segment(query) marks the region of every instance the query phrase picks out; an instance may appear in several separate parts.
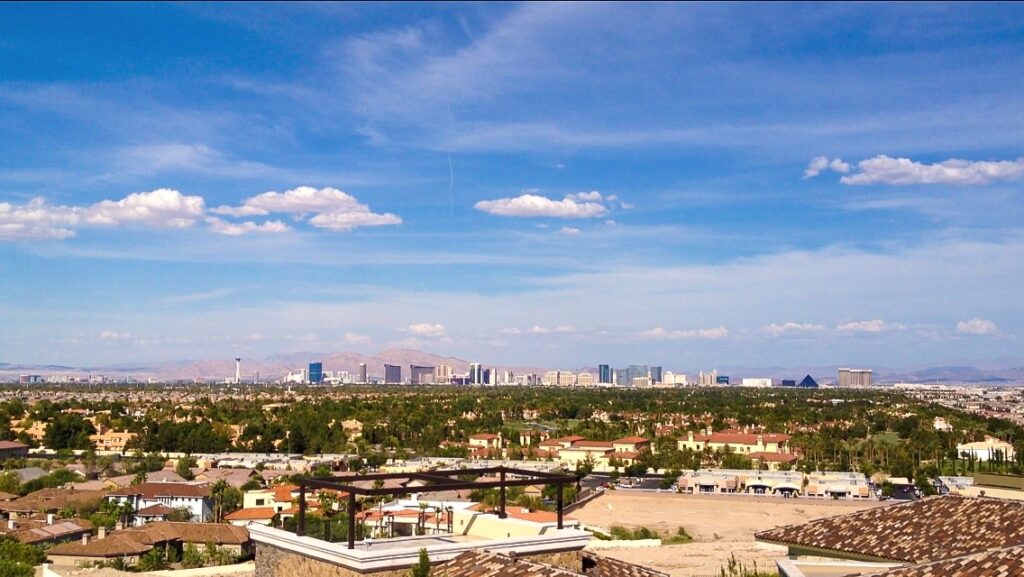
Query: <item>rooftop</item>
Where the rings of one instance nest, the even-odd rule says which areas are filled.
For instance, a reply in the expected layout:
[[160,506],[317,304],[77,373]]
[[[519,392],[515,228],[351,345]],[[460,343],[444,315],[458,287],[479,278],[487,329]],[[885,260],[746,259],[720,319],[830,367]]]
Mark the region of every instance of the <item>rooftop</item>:
[[757,533],[756,538],[760,541],[824,551],[875,560],[925,563],[1009,547],[1024,545],[1024,502],[987,498],[971,498],[948,495],[940,497],[931,497],[909,503],[870,509],[850,514],[782,527]]

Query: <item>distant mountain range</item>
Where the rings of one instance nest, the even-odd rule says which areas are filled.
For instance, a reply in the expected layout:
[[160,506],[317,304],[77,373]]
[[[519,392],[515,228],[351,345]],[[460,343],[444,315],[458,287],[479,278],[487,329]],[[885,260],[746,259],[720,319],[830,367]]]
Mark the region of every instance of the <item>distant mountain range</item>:
[[[260,360],[244,358],[242,362],[242,381],[249,381],[256,370],[262,380],[274,380],[307,367],[310,362],[322,362],[325,371],[347,371],[356,375],[360,363],[366,363],[370,377],[382,377],[384,363],[403,366],[403,376],[408,376],[409,365],[436,366],[447,363],[457,373],[467,373],[470,364],[467,360],[408,349],[389,349],[370,356],[354,352],[334,352],[330,353],[302,352],[271,356]],[[131,376],[137,379],[155,378],[162,381],[191,380],[195,378],[220,381],[234,376],[235,366],[233,359],[203,359],[147,364],[87,366],[17,364],[0,362],[0,378],[8,379],[23,374],[38,374],[48,377],[64,375],[78,377],[102,375],[117,381]],[[855,367],[873,369],[875,382],[1024,384],[1024,359],[998,359],[994,360],[960,361],[945,366],[900,368],[882,367]],[[753,367],[735,366],[717,368],[719,375],[727,375],[736,380],[745,377],[768,377],[778,380],[789,378],[798,380],[808,373],[821,383],[835,382],[838,366],[776,367]],[[535,373],[542,374],[551,368],[538,367],[491,365],[485,363],[485,367],[500,371],[513,370],[516,374]],[[574,370],[596,372],[596,367],[586,366]],[[696,371],[688,374],[695,378]]]

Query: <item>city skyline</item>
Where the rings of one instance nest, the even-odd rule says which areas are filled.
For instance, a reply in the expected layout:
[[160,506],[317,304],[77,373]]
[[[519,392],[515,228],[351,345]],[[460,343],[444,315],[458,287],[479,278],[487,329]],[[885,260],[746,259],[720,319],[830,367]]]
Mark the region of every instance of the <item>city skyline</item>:
[[1022,110],[1020,90],[1024,11],[1019,5],[358,5],[69,5],[56,12],[41,4],[0,7],[0,128],[0,323],[0,363],[100,365],[196,358],[256,358],[309,350],[373,352],[401,346],[506,366],[566,367],[651,361],[670,366],[913,366],[1018,356],[1024,309],[1016,293],[1024,273]]

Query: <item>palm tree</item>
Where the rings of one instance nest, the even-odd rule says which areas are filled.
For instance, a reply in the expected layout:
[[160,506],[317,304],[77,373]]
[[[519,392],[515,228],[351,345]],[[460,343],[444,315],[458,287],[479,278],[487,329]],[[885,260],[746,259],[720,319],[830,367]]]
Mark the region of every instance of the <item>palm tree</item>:
[[211,489],[211,495],[214,499],[215,506],[214,513],[214,518],[216,523],[222,522],[224,494],[230,486],[222,479],[216,482]]

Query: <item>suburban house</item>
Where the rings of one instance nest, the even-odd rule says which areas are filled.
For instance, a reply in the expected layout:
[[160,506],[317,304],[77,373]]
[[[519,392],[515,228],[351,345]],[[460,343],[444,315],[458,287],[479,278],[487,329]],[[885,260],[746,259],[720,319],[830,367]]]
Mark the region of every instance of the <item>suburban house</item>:
[[20,458],[27,457],[29,448],[29,446],[24,444],[12,441],[0,441],[0,461],[7,459]]
[[89,438],[95,445],[98,452],[110,452],[123,453],[128,442],[137,436],[136,434],[126,431],[107,430],[96,434],[90,435]]
[[945,495],[883,507],[879,507],[760,532],[755,535],[758,542],[787,547],[788,557],[776,561],[781,577],[809,577],[813,575],[870,575],[874,577],[1024,575],[1024,503],[994,498],[973,498]]
[[572,435],[574,436],[569,436],[551,439],[548,439],[537,444],[538,448],[546,451],[553,456],[557,457],[560,450],[570,448],[575,442],[585,440],[585,437]]
[[[130,503],[136,512],[142,512],[153,506],[162,505],[171,509],[187,508],[191,513],[193,522],[200,522],[212,517],[212,501],[210,489],[210,485],[203,483],[172,483],[146,482],[137,485],[113,491],[106,497],[108,501],[119,503]],[[144,525],[144,519],[136,516],[136,526]]]
[[22,543],[35,545],[54,544],[79,539],[84,535],[90,534],[93,526],[87,519],[56,519],[56,514],[48,513],[45,519],[32,519],[28,518],[10,519],[0,526],[0,536],[7,536],[16,539]]
[[[292,507],[299,497],[299,489],[298,485],[284,484],[273,487],[247,491],[243,493],[243,509],[256,509],[269,508],[276,514]],[[307,496],[307,501],[311,500],[311,496]]]
[[983,441],[966,443],[957,445],[957,454],[965,458],[981,461],[988,461],[1001,459],[1005,461],[1012,461],[1016,454],[1012,444],[994,437],[986,435]]
[[56,546],[47,551],[47,559],[56,567],[73,567],[108,561],[119,558],[129,565],[137,563],[140,557],[155,548],[176,550],[179,556],[186,545],[193,545],[201,549],[210,544],[219,549],[226,549],[237,557],[248,557],[253,553],[252,543],[245,528],[224,524],[158,522],[138,528],[108,533],[101,531],[95,540],[86,535],[79,541]]
[[791,438],[789,435],[776,433],[750,433],[734,430],[719,432],[714,432],[710,427],[696,434],[688,431],[687,438],[678,440],[678,447],[681,451],[687,449],[697,452],[701,452],[705,449],[724,451],[727,447],[736,453],[747,455],[754,453],[790,453],[788,443]]
[[210,468],[208,469],[194,469],[193,472],[195,480],[214,483],[220,480],[224,481],[230,486],[236,488],[240,488],[251,480],[256,479],[262,483],[262,479],[257,471],[253,469],[239,468]]
[[273,525],[275,516],[280,513],[272,507],[256,507],[252,508],[245,508],[234,511],[226,515],[224,518],[229,524],[243,527],[251,523],[255,523],[269,526]]
[[0,516],[6,519],[18,519],[51,513],[57,513],[66,508],[95,509],[106,496],[105,491],[91,491],[57,488],[51,488],[37,491],[13,500],[0,502]]

